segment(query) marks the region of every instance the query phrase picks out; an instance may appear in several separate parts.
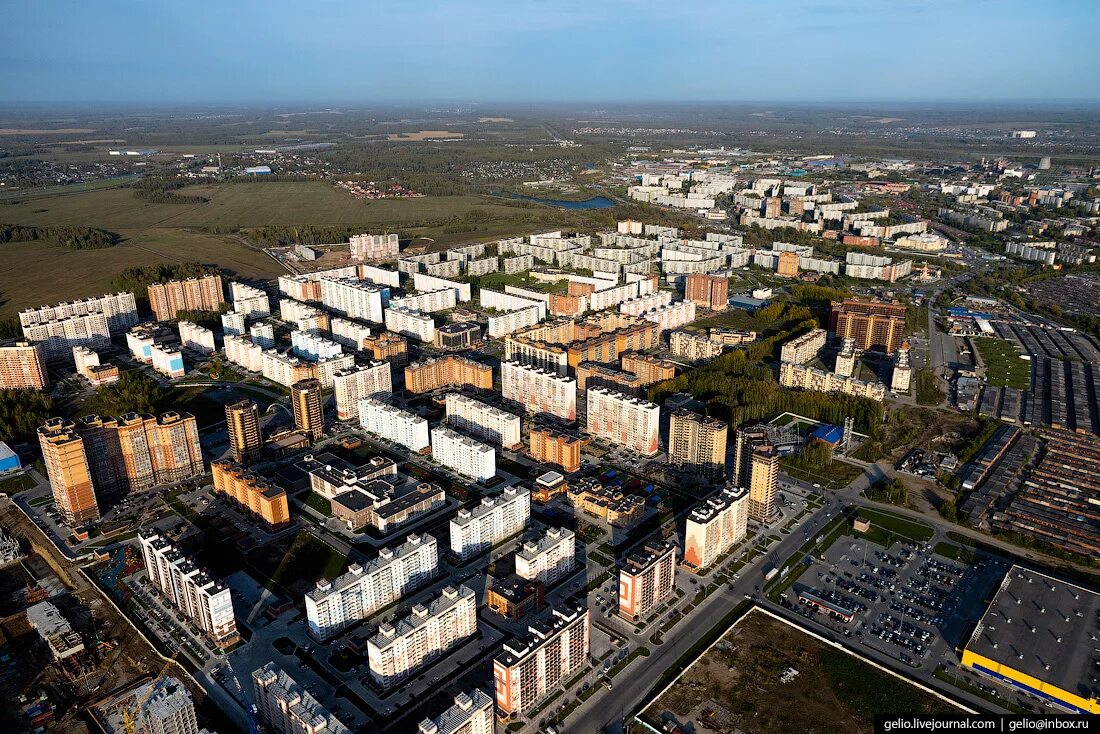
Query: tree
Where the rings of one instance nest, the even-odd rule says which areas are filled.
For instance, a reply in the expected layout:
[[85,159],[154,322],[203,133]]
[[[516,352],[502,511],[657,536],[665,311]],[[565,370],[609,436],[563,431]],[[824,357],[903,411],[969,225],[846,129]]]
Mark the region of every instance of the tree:
[[165,392],[155,380],[139,371],[123,372],[118,381],[100,388],[97,394],[87,405],[88,412],[112,416],[118,416],[129,412],[146,413],[154,413],[165,396]]
[[37,430],[54,413],[54,404],[51,398],[41,391],[20,389],[16,390],[6,389],[0,391],[0,440],[4,441],[29,438],[33,436]]

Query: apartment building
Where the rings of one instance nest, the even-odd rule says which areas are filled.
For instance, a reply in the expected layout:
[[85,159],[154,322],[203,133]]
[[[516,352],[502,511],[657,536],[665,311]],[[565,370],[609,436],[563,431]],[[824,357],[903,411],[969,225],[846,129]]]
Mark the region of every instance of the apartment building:
[[444,426],[439,426],[431,430],[432,457],[442,465],[462,475],[480,481],[488,480],[496,475],[496,452],[493,447],[475,440]]
[[518,416],[460,393],[448,393],[446,397],[446,421],[449,426],[495,446],[510,448],[521,444],[521,420]]
[[305,603],[309,632],[317,641],[325,642],[349,627],[371,616],[378,610],[395,602],[434,579],[438,573],[438,551],[436,539],[429,535],[411,534],[400,547],[380,549],[378,556],[364,565],[352,563],[346,573],[330,581],[322,579],[305,597]]
[[[248,333],[252,342],[263,350],[274,349],[276,345],[274,326],[270,323],[264,322],[260,322],[252,325],[248,328]],[[298,330],[293,333],[307,334],[312,335],[316,332],[311,331],[305,332]]]
[[74,526],[99,519],[100,511],[83,442],[72,422],[62,418],[51,418],[38,430],[39,442],[51,487],[55,507],[67,524]]
[[470,693],[460,693],[454,698],[455,703],[435,719],[425,719],[419,723],[417,734],[495,734],[495,724],[492,698],[478,688]]
[[578,471],[581,465],[581,449],[588,444],[588,439],[546,426],[531,426],[529,433],[529,455],[537,461],[560,466],[565,472],[570,473]]
[[435,331],[434,320],[430,314],[392,306],[385,310],[385,323],[387,330],[409,338],[413,338],[426,343],[434,343]]
[[318,441],[324,436],[325,422],[323,404],[322,386],[319,380],[312,378],[292,383],[290,399],[296,430],[302,431],[309,435],[313,441]]
[[525,541],[515,555],[516,575],[528,580],[536,580],[548,587],[571,574],[576,567],[576,544],[575,535],[572,531],[562,528],[549,528],[543,536],[533,541]]
[[388,332],[364,339],[364,351],[369,351],[374,360],[389,362],[394,367],[400,367],[408,364],[408,352],[407,341],[402,337]]
[[399,308],[427,313],[443,311],[455,308],[457,304],[457,291],[452,288],[443,288],[416,293],[411,295],[391,299],[390,308]]
[[718,558],[744,539],[747,533],[747,522],[751,514],[749,490],[730,482],[719,494],[704,501],[690,512],[685,524],[684,560],[695,568],[706,569],[713,565]]
[[506,336],[504,340],[505,346],[505,359],[511,361],[550,371],[562,376],[568,374],[568,353],[566,348],[560,345],[542,342],[527,337],[528,330]]
[[217,349],[214,334],[211,330],[187,321],[179,321],[178,327],[180,342],[183,347],[204,355],[213,354]]
[[397,233],[373,234],[365,233],[349,237],[350,252],[352,259],[362,261],[388,260],[398,257],[400,252],[399,237]]
[[570,422],[576,420],[576,379],[556,374],[557,373],[510,361],[503,361],[501,365],[502,394],[504,399],[523,406],[527,413],[552,415]]
[[[157,685],[151,681],[139,688],[135,695],[142,704],[132,713],[136,731],[142,734],[207,734],[207,730],[199,728],[193,701],[186,687],[176,678],[158,679]],[[143,698],[147,692],[147,698]]]
[[436,328],[434,342],[436,348],[445,351],[462,351],[470,348],[476,343],[481,341],[481,327],[476,323],[450,323]]
[[368,341],[372,334],[370,327],[355,321],[333,316],[330,320],[329,330],[332,341],[352,350],[357,351],[366,350]]
[[139,321],[135,295],[130,292],[119,292],[46,306],[26,309],[18,313],[20,325],[24,330],[26,338],[33,339],[26,332],[26,327],[53,322],[63,322],[69,319],[92,315],[100,315],[105,318],[108,329],[112,332],[119,331],[136,325]]
[[705,334],[683,330],[676,330],[669,333],[670,351],[672,355],[694,362],[712,359],[721,355],[723,351],[722,345],[709,339]]
[[769,521],[778,513],[777,492],[779,457],[778,452],[771,441],[766,427],[759,425],[737,429],[735,438],[733,482],[738,487],[745,487],[749,489],[749,516],[753,521],[764,523]]
[[275,734],[352,734],[350,730],[316,700],[310,693],[300,686],[283,670],[273,662],[269,662],[253,672],[253,701],[257,709],[257,717],[267,730]]
[[452,553],[461,560],[465,561],[488,550],[495,544],[523,530],[530,517],[530,492],[525,487],[507,487],[502,494],[496,497],[484,498],[480,504],[471,509],[462,509],[450,521],[450,544]]
[[619,569],[618,598],[618,614],[633,623],[644,619],[650,610],[671,596],[675,588],[675,578],[677,549],[674,543],[661,540],[652,540],[625,558]]
[[515,310],[499,315],[488,316],[487,334],[493,338],[500,338],[536,324],[540,321],[544,306],[540,303]]
[[45,389],[50,383],[46,367],[45,353],[42,346],[23,341],[19,341],[0,345],[0,389]]
[[401,445],[415,452],[420,452],[430,446],[428,423],[426,419],[374,399],[366,398],[359,401],[359,412],[361,427],[385,439]]
[[223,494],[234,501],[238,506],[247,511],[260,520],[267,529],[274,530],[284,527],[290,523],[290,517],[286,491],[265,478],[230,460],[220,460],[211,463],[212,481],[215,492]]
[[83,346],[95,349],[111,349],[111,330],[108,324],[108,318],[104,312],[98,311],[79,315],[74,315],[52,320],[29,323],[22,327],[24,339],[41,347],[44,358],[49,362],[64,361],[70,358],[74,347]]
[[587,410],[586,427],[589,434],[626,447],[642,455],[650,456],[658,453],[659,421],[660,408],[655,404],[598,386],[587,391]]
[[243,336],[246,332],[246,317],[244,313],[234,311],[230,311],[221,315],[221,320],[223,336]]
[[224,301],[222,278],[217,274],[210,274],[200,277],[156,283],[148,285],[148,301],[157,321],[173,321],[179,311],[219,311]]
[[101,365],[98,353],[88,347],[76,346],[73,350],[73,357],[75,365],[76,373],[84,377],[95,387],[116,382],[120,379],[120,373],[118,367],[112,364]]
[[856,372],[857,358],[858,354],[855,345],[855,340],[851,338],[844,338],[841,349],[837,355],[835,363],[834,371],[838,376],[845,377],[854,377]]
[[645,508],[645,499],[639,495],[627,494],[615,487],[603,487],[594,477],[586,477],[569,484],[567,491],[567,497],[573,506],[585,514],[615,527],[628,527],[642,518]]
[[186,370],[181,350],[176,345],[154,344],[149,349],[152,367],[157,371],[170,378],[177,378],[182,377],[186,374]]
[[343,348],[340,344],[310,332],[295,330],[291,334],[292,351],[294,355],[310,362],[318,362],[332,359],[343,354]]
[[247,463],[257,459],[262,448],[263,440],[260,425],[260,415],[258,405],[250,399],[244,399],[225,406],[226,424],[231,453],[235,461],[239,463]]
[[266,291],[244,283],[234,281],[230,283],[233,310],[239,313],[243,313],[247,319],[263,319],[271,315],[270,302]]
[[368,662],[372,679],[380,688],[387,689],[411,676],[425,664],[445,654],[477,633],[477,596],[473,589],[465,586],[446,586],[440,595],[426,604],[416,604],[408,615],[395,624],[384,622],[379,625],[377,634],[368,641]]
[[658,291],[622,302],[619,306],[619,312],[630,315],[639,316],[646,312],[662,306],[668,305],[672,303],[672,292],[668,291]]
[[470,388],[489,391],[493,389],[493,374],[491,365],[483,364],[469,358],[456,355],[447,355],[442,357],[421,360],[405,367],[405,389],[413,393],[422,393],[444,388]]
[[644,393],[644,387],[637,375],[617,370],[593,362],[581,362],[576,369],[577,389],[583,393],[593,387],[604,387],[632,397],[641,397]]
[[813,329],[807,333],[786,342],[781,349],[781,361],[796,364],[803,364],[815,358],[825,346],[827,339],[827,332],[823,329]]
[[881,401],[885,400],[886,388],[884,384],[878,382],[870,383],[831,372],[815,369],[805,365],[782,363],[780,367],[779,380],[782,386],[824,392],[834,392]]
[[855,340],[856,347],[862,350],[880,349],[892,355],[904,339],[905,323],[907,308],[904,304],[862,299],[847,299],[841,302],[832,304],[830,319],[830,329],[840,338],[851,338]]
[[674,378],[676,374],[676,365],[671,362],[648,355],[635,353],[626,353],[621,355],[621,366],[623,371],[635,375],[638,379],[639,384],[643,387]]
[[897,352],[891,378],[891,390],[897,393],[908,393],[911,385],[913,369],[910,360],[910,346],[908,341],[902,343]]
[[392,393],[392,370],[387,362],[378,361],[364,364],[357,364],[349,369],[341,370],[333,374],[333,388],[338,420],[346,422],[355,422],[359,420],[359,401],[364,398],[388,399]]
[[718,476],[724,473],[728,433],[728,428],[725,422],[682,409],[673,412],[670,417],[668,454],[670,464],[708,476]]
[[384,288],[352,278],[322,278],[321,282],[321,301],[325,308],[339,315],[374,323],[381,323],[383,319],[383,309],[389,298],[388,288]]
[[726,309],[728,305],[729,289],[729,279],[723,276],[702,274],[688,274],[685,279],[685,299],[692,302],[698,307],[718,311]]
[[494,660],[494,679],[497,716],[505,720],[530,714],[539,704],[568,681],[587,664],[590,650],[590,614],[586,608],[580,606],[566,609],[553,609],[550,620],[530,626],[526,637],[506,641],[502,652]]
[[154,528],[144,528],[139,531],[138,538],[149,582],[162,592],[163,597],[210,637],[221,648],[227,648],[239,641],[230,590],[223,582],[214,580],[206,571],[197,566]]
[[641,318],[656,324],[661,333],[678,328],[695,320],[695,303],[686,300],[668,304],[641,314]]

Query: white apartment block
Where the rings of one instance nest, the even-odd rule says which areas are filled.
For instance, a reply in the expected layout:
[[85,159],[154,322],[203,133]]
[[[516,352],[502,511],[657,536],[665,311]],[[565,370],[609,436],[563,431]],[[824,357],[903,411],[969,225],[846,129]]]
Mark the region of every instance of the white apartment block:
[[364,398],[380,398],[387,399],[392,393],[392,382],[391,369],[388,362],[380,361],[354,365],[349,369],[337,371],[333,376],[333,388],[338,420],[353,422],[359,420],[359,401]]
[[539,320],[545,318],[548,298],[534,298],[522,296],[511,292],[501,292],[483,288],[479,292],[479,302],[484,307],[504,312],[509,312],[532,307],[539,307]]
[[496,338],[501,338],[527,327],[537,324],[541,319],[540,314],[545,312],[546,304],[539,303],[497,316],[489,316],[487,329],[489,337]]
[[400,287],[400,272],[393,270],[362,264],[358,266],[358,274],[360,278],[382,286],[387,286],[392,288],[396,288]]
[[521,417],[460,393],[452,393],[446,395],[446,422],[450,426],[495,446],[512,447],[521,443]]
[[246,314],[234,311],[230,311],[221,316],[222,330],[224,336],[240,336],[245,334],[246,324]]
[[359,351],[364,349],[367,340],[372,334],[370,327],[360,323],[337,317],[333,317],[330,321],[329,331],[332,340],[337,343],[352,350]]
[[676,330],[669,335],[670,351],[672,355],[695,361],[710,359],[719,356],[723,353],[723,344],[710,340],[705,334],[688,331]]
[[568,421],[574,421],[576,417],[576,381],[574,377],[561,376],[554,372],[505,360],[501,365],[502,394],[505,399],[523,406],[526,411],[533,414],[544,413],[553,415]]
[[213,332],[208,329],[187,321],[179,321],[178,326],[180,341],[183,347],[202,354],[213,354],[217,349]]
[[275,334],[273,325],[269,323],[261,323],[254,324],[249,328],[249,332],[252,342],[263,349],[273,349],[275,346]]
[[908,260],[896,263],[889,257],[876,256],[864,253],[848,252],[846,256],[844,275],[856,278],[873,279],[894,282],[899,279],[910,275],[912,271],[912,261]]
[[807,333],[783,344],[781,351],[781,361],[796,364],[803,364],[816,357],[826,344],[827,338],[827,332],[823,329],[813,329]]
[[477,594],[467,586],[446,586],[441,595],[427,604],[416,604],[407,616],[395,624],[385,623],[379,624],[378,633],[368,641],[368,662],[372,678],[381,688],[387,688],[407,678],[426,663],[446,653],[477,633]]
[[399,236],[395,232],[377,235],[367,234],[354,235],[349,238],[349,244],[351,257],[356,260],[383,260],[396,258],[400,253]]
[[661,332],[672,330],[689,323],[695,320],[695,302],[688,300],[684,300],[676,303],[671,303],[646,312],[641,314],[641,318],[657,324]]
[[111,345],[109,321],[105,313],[101,311],[63,317],[54,320],[40,321],[24,324],[22,330],[26,340],[41,345],[44,357],[47,361],[66,360],[71,357],[73,348],[77,346],[85,346],[95,349],[108,349]]
[[186,371],[181,350],[175,346],[159,344],[152,344],[149,350],[152,367],[157,371],[171,378],[177,378],[185,375]]
[[265,318],[271,314],[269,298],[266,292],[250,285],[234,281],[230,283],[230,289],[234,311],[245,314],[246,318],[253,319]]
[[431,430],[432,456],[436,461],[460,474],[480,481],[492,478],[496,473],[495,451],[493,447],[470,438],[444,426],[439,426]]
[[424,342],[429,343],[434,342],[435,331],[434,318],[428,314],[397,307],[390,307],[385,310],[385,321],[386,329],[392,332]]
[[197,626],[209,635],[219,646],[226,647],[237,641],[238,637],[230,590],[223,582],[213,580],[206,572],[180,553],[178,549],[153,529],[143,529],[139,534],[139,541],[149,581],[162,592],[166,599]]
[[886,386],[879,382],[870,383],[803,365],[781,363],[779,372],[780,384],[785,387],[792,387],[821,392],[833,392],[869,398],[882,402],[886,395]]
[[749,489],[729,485],[717,495],[703,502],[691,512],[686,521],[684,560],[698,568],[708,568],[723,554],[746,537],[749,509]]
[[524,542],[521,548],[516,552],[515,561],[516,572],[520,577],[531,580],[537,580],[548,586],[553,584],[569,575],[576,568],[576,544],[575,535],[572,531],[562,528],[549,528],[544,536],[532,542]]
[[325,308],[340,315],[380,324],[383,320],[383,307],[388,298],[388,290],[371,284],[352,279],[339,279],[325,278],[321,281],[321,301]]
[[350,734],[350,730],[337,719],[303,688],[272,661],[253,672],[253,701],[256,706],[259,721],[271,734]]
[[307,332],[293,331],[291,335],[291,343],[294,354],[310,362],[316,362],[331,359],[343,354],[343,348],[338,343]]
[[508,274],[513,274],[529,270],[534,267],[534,258],[530,255],[521,255],[502,259],[502,267],[504,272]]
[[660,409],[656,404],[603,387],[597,387],[587,390],[587,411],[586,428],[588,433],[626,447],[642,455],[652,455],[658,452],[659,419]]
[[425,719],[419,723],[417,734],[492,734],[496,731],[493,699],[479,688],[469,693],[460,693],[454,698],[455,703],[435,719]]
[[263,348],[243,336],[226,334],[223,341],[225,356],[228,361],[241,367],[251,372],[261,372],[263,368]]
[[421,273],[413,273],[412,276],[415,290],[419,292],[436,290],[444,288],[450,288],[456,291],[457,300],[461,302],[467,302],[471,300],[472,296],[472,286],[468,283],[457,282],[434,276]]
[[438,551],[436,539],[429,535],[413,535],[408,536],[403,544],[395,548],[382,549],[377,557],[364,565],[352,563],[346,573],[331,581],[321,580],[305,597],[305,602],[309,632],[316,639],[323,643],[350,626],[370,617],[374,612],[399,600],[407,594],[431,581],[438,574]]
[[621,303],[639,296],[639,282],[631,282],[595,291],[588,295],[590,309],[598,311],[616,306]]
[[579,671],[587,665],[590,652],[590,613],[583,606],[564,610],[554,609],[549,620],[529,627],[527,636],[506,642],[502,652],[494,660],[494,680],[497,715],[508,718],[528,714],[545,699],[563,686]]
[[454,288],[444,288],[391,299],[390,304],[391,308],[397,307],[414,311],[429,312],[443,311],[457,307],[457,294]]
[[463,561],[488,550],[495,544],[521,531],[526,525],[530,517],[530,490],[512,486],[507,488],[500,496],[484,499],[476,508],[460,510],[450,522],[450,550]]
[[415,452],[420,452],[430,446],[428,423],[426,419],[374,399],[366,398],[359,401],[359,414],[361,426],[366,430],[390,441],[401,445]]
[[[324,312],[312,305],[290,298],[281,298],[279,302],[279,314],[280,320],[289,324],[296,324],[302,321],[317,317],[323,314]],[[308,330],[303,327],[299,326],[299,330]]]
[[115,331],[131,327],[139,323],[135,295],[130,292],[120,292],[58,304],[26,309],[18,313],[21,327],[43,324],[91,315],[102,314],[106,320],[108,329]]
[[657,292],[634,298],[623,302],[619,304],[619,312],[625,314],[639,316],[649,311],[672,303],[672,293],[669,291],[657,291]]

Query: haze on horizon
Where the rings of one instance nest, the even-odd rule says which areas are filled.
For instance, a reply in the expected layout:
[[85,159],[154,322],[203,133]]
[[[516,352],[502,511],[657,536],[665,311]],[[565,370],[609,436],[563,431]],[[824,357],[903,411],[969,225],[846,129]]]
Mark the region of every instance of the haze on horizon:
[[464,2],[247,2],[62,2],[5,4],[0,32],[0,102],[118,102],[214,104],[329,103],[476,99],[495,102],[728,101],[822,102],[932,100],[967,102],[1100,100],[1100,46],[1093,35],[1100,24],[1100,4],[1092,0],[1001,0],[791,0],[784,2],[613,0],[471,0]]

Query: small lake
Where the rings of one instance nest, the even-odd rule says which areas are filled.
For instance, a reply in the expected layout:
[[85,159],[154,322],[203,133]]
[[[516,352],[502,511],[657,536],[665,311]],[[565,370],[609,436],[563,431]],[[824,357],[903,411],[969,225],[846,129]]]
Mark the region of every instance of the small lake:
[[604,196],[597,196],[589,199],[577,201],[560,200],[532,197],[514,193],[494,192],[493,195],[533,202],[573,210],[584,210],[608,208],[616,207],[616,202]]

